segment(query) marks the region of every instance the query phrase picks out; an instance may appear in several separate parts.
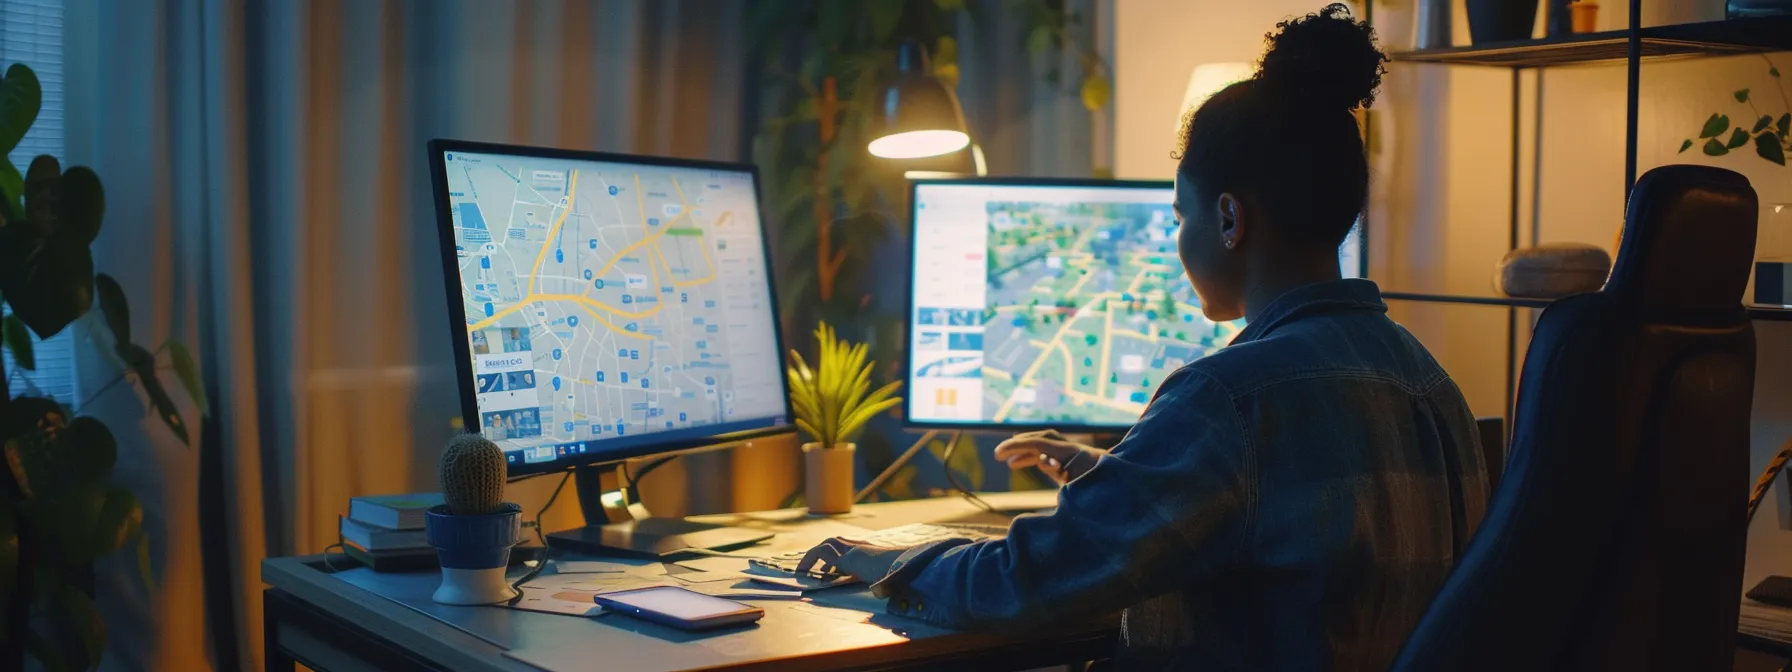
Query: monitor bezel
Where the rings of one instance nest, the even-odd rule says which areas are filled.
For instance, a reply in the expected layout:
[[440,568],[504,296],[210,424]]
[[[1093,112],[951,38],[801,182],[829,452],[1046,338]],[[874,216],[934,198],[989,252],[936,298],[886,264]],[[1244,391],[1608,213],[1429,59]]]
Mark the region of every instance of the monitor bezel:
[[[742,172],[752,179],[766,269],[766,282],[776,353],[786,352],[776,288],[772,281],[773,260],[759,172],[755,164],[613,153],[435,138],[428,141],[427,148],[442,259],[457,379],[461,400],[461,416],[465,431],[477,432],[480,427],[470,341],[461,293],[462,285],[446,178],[446,155],[451,152],[502,154],[555,159],[632,164],[647,166]],[[508,465],[507,472],[511,477],[560,471],[570,468],[616,463],[640,457],[695,452],[796,431],[793,409],[781,364],[777,377],[783,400],[783,422],[768,427],[696,437],[685,437],[611,452],[593,453],[543,462]]]
[[1006,423],[989,421],[915,420],[911,408],[915,398],[913,368],[916,264],[918,253],[917,228],[919,191],[926,186],[1008,186],[1091,188],[1174,189],[1173,180],[1071,178],[987,177],[965,177],[961,178],[922,178],[909,180],[907,221],[909,234],[907,266],[908,277],[904,290],[904,308],[903,379],[908,392],[902,405],[903,424],[906,429],[1013,433],[1054,429],[1069,434],[1114,434],[1128,432],[1135,423],[1114,424]]

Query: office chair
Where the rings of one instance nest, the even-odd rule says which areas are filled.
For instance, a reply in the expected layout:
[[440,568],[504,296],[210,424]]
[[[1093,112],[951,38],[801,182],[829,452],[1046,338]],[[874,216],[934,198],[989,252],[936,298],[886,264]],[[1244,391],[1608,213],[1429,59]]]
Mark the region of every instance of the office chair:
[[1670,166],[1648,171],[1631,195],[1617,264],[1602,291],[1563,299],[1547,309],[1536,324],[1520,380],[1509,461],[1483,521],[1394,664],[1395,670],[1730,670],[1732,662],[1745,550],[1749,426],[1755,364],[1754,328],[1741,303],[1756,240],[1757,197],[1744,176],[1712,167]]

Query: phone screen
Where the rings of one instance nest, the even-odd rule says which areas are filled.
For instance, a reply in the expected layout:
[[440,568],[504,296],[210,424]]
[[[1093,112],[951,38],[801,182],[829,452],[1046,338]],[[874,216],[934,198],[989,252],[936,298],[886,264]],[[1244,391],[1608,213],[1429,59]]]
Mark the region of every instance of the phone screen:
[[598,595],[605,600],[638,608],[645,611],[659,614],[686,621],[698,621],[753,608],[748,605],[691,591],[679,587],[664,586]]

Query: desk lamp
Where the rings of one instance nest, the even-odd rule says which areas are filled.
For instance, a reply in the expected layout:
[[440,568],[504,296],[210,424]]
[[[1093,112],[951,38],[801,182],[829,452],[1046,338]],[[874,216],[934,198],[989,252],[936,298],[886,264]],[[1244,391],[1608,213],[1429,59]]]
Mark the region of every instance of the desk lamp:
[[933,75],[925,48],[917,42],[907,40],[898,49],[898,75],[882,94],[882,124],[878,136],[869,142],[868,149],[875,156],[894,159],[914,159],[958,152],[971,144],[961,107],[953,91]]

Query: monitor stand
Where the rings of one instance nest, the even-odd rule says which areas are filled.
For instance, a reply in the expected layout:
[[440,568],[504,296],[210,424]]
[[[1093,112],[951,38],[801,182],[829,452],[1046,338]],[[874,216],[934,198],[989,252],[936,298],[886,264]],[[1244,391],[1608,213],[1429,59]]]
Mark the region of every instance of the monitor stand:
[[574,468],[574,481],[582,511],[589,525],[547,535],[547,543],[552,548],[587,554],[663,559],[692,554],[696,551],[724,551],[748,546],[772,537],[773,533],[761,530],[698,523],[679,518],[654,518],[629,490],[618,466],[582,466]]

